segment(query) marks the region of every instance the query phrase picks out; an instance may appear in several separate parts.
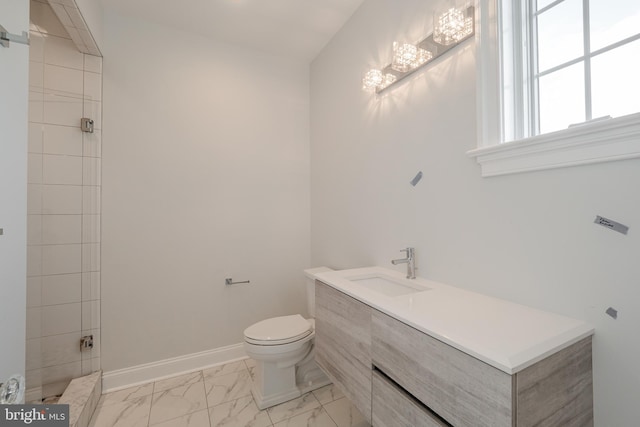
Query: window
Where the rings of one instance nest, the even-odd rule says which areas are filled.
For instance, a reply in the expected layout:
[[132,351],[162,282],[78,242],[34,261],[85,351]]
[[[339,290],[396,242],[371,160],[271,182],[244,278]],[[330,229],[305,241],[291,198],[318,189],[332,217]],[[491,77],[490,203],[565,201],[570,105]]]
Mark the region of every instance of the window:
[[480,141],[479,148],[468,153],[481,164],[484,176],[629,158],[640,157],[640,42],[640,0],[480,0],[478,43],[478,88]]

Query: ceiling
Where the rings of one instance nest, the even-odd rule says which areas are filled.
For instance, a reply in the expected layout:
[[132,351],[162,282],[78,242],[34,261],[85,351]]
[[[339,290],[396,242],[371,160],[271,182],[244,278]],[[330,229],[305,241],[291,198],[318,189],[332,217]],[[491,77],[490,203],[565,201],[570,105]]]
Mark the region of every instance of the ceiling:
[[364,0],[169,0],[101,0],[106,11],[111,11],[122,15],[146,20],[202,35],[210,38],[310,62],[339,30]]

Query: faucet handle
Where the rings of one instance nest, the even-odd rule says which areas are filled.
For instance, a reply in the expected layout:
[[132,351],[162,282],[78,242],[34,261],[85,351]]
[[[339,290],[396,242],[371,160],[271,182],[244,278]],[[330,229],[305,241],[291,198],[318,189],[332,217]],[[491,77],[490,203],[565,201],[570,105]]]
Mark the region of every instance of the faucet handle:
[[414,248],[412,247],[408,247],[404,249],[399,250],[401,251],[399,252],[406,252],[408,258],[412,257],[414,252]]

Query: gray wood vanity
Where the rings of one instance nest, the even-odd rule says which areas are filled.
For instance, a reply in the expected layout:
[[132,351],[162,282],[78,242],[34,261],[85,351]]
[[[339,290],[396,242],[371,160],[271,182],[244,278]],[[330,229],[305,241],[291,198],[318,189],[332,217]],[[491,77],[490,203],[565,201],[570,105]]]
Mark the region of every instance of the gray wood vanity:
[[553,426],[564,427],[593,426],[593,410],[591,334],[537,360],[520,370],[508,373],[403,322],[321,281],[316,281],[316,362],[374,427],[454,426],[459,427]]

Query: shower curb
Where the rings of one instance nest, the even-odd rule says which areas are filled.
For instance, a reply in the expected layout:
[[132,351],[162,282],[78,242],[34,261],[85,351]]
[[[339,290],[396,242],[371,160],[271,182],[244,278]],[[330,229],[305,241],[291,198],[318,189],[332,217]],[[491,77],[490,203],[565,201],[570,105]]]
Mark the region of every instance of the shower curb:
[[58,402],[58,404],[67,404],[70,406],[69,427],[87,427],[95,410],[101,395],[102,385],[102,372],[98,371],[94,373],[80,378],[73,379]]

